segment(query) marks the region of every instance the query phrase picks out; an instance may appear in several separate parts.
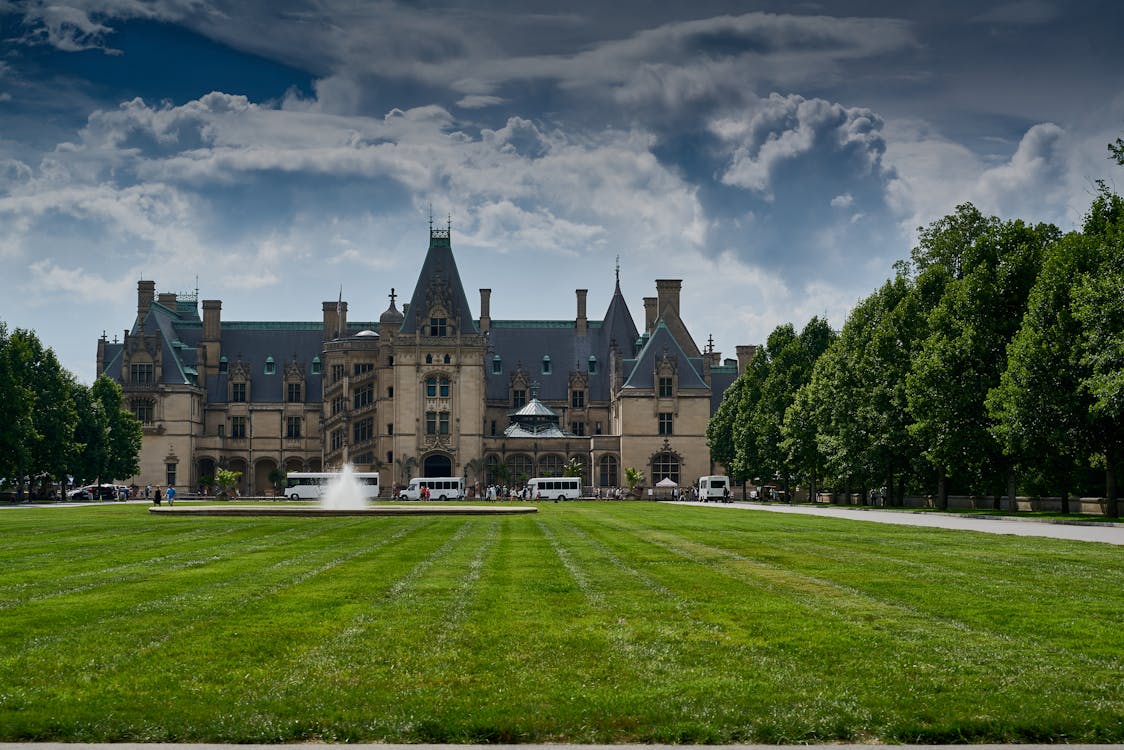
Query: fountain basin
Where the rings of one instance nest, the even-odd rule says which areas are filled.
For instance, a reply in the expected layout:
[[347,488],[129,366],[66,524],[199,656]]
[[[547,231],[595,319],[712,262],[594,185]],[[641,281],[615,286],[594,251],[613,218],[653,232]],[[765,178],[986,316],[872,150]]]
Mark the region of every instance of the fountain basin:
[[534,506],[503,506],[441,505],[420,504],[411,506],[397,505],[369,506],[358,508],[328,508],[319,506],[267,505],[216,505],[194,506],[153,506],[148,509],[150,513],[161,515],[206,516],[275,516],[286,517],[371,516],[427,516],[518,515],[538,512]]

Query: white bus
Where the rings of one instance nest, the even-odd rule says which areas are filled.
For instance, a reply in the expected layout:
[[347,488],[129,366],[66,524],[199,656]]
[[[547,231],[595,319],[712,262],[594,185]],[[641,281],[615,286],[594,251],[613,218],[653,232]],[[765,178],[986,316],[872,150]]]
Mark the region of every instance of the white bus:
[[576,499],[581,498],[581,477],[536,477],[529,480],[527,484],[528,494],[531,499],[553,499],[557,500]]
[[[285,495],[292,500],[320,499],[327,491],[329,485],[343,476],[344,472],[290,472],[286,478]],[[351,476],[362,486],[365,498],[371,500],[378,498],[380,489],[378,472],[351,472]]]
[[429,492],[429,499],[438,500],[461,499],[465,497],[464,481],[463,477],[425,477],[411,479],[406,487],[399,492],[399,500],[417,500],[422,499],[422,487],[427,488]]
[[700,477],[698,485],[698,499],[708,502],[713,499],[725,501],[729,499],[729,493],[730,485],[728,476],[715,475]]

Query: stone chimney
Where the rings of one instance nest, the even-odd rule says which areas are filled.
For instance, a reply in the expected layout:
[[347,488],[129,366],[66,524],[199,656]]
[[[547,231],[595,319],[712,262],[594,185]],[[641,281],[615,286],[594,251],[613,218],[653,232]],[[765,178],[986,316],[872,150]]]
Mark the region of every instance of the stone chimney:
[[643,301],[645,312],[645,331],[650,335],[653,331],[658,318],[657,305],[657,298],[653,297],[644,297]]
[[177,297],[176,293],[160,293],[157,298],[157,302],[161,305],[170,310],[175,311],[177,304]]
[[491,289],[485,289],[483,288],[479,290],[480,294],[480,330],[481,334],[487,334],[490,329],[490,301]]
[[324,301],[322,305],[323,313],[323,337],[325,341],[335,339],[346,335],[347,315],[348,303],[344,301]]
[[667,314],[673,310],[675,319],[680,317],[680,292],[683,281],[678,279],[670,280],[656,280],[658,304],[657,313],[658,318],[662,318],[669,315]]
[[221,300],[203,300],[202,304],[203,310],[203,331],[204,341],[219,341],[221,338],[221,308],[222,304]]
[[147,315],[155,296],[155,282],[150,280],[142,280],[138,282],[138,319],[142,321]]
[[737,367],[739,375],[743,372],[755,356],[757,350],[757,346],[751,345],[736,345],[737,361]]
[[586,335],[588,325],[587,314],[587,289],[576,289],[577,310],[576,319],[576,331],[578,335]]

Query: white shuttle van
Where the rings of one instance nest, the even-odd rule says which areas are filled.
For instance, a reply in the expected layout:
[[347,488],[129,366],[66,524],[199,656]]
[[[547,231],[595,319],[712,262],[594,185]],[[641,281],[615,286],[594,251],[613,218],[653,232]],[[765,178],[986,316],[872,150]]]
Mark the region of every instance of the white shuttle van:
[[700,477],[698,485],[698,493],[699,499],[709,503],[712,499],[716,500],[727,501],[729,496],[730,484],[729,477],[717,475]]
[[578,500],[581,496],[581,477],[536,477],[529,480],[527,484],[530,499]]
[[425,477],[411,479],[407,487],[400,491],[398,496],[400,500],[419,500],[422,496],[422,487],[429,488],[429,499],[436,500],[463,499],[465,494],[463,477]]

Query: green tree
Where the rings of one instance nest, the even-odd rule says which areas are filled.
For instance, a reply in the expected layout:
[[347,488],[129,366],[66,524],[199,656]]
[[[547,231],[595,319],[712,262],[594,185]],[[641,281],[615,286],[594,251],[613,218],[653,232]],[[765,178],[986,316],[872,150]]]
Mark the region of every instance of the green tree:
[[214,479],[215,486],[218,488],[218,497],[228,499],[234,492],[242,476],[242,472],[234,471],[220,468],[216,472]]
[[29,349],[26,337],[18,335],[9,336],[5,325],[0,322],[0,475],[14,481],[22,492],[24,479],[29,472],[33,458],[33,449],[38,438],[34,417],[37,401],[37,394],[26,377],[33,356]]
[[958,486],[976,493],[998,495],[1002,480],[1012,468],[995,436],[984,405],[989,391],[996,386],[1006,366],[1005,349],[1018,329],[1046,247],[1058,238],[1058,229],[1048,225],[1028,226],[1019,221],[1003,222],[994,217],[985,217],[974,207],[967,203],[926,230],[913,257],[922,274],[945,282],[940,298],[928,316],[928,334],[914,358],[906,384],[909,407],[915,421],[909,428],[926,458],[937,470],[939,507],[947,507],[947,476],[954,476]]
[[1122,321],[1124,317],[1120,296],[1121,264],[1124,260],[1124,200],[1103,188],[1094,201],[1080,233],[1070,233],[1051,247],[1034,287],[1020,328],[1008,349],[1008,364],[997,387],[988,395],[988,409],[996,422],[993,432],[1009,453],[1024,461],[1042,463],[1065,497],[1076,466],[1092,457],[1105,471],[1106,513],[1117,518],[1116,478],[1122,445],[1120,371],[1124,349]]
[[401,485],[407,485],[413,476],[413,471],[418,467],[418,459],[413,456],[400,457],[395,459],[395,465],[397,469],[398,479]]
[[808,384],[801,389],[785,418],[785,446],[792,460],[808,474],[822,473],[848,491],[885,485],[896,499],[904,495],[906,481],[913,477],[915,446],[906,429],[911,420],[905,396],[905,378],[909,371],[912,355],[924,325],[924,316],[919,313],[919,299],[904,267],[899,266],[897,275],[853,308],[838,337],[816,362]]
[[75,405],[77,418],[74,434],[74,454],[71,461],[70,471],[78,483],[98,481],[103,474],[107,465],[108,443],[108,420],[101,402],[92,396],[91,389],[83,384],[75,382],[71,386],[71,397]]
[[97,378],[91,388],[91,396],[100,403],[107,422],[107,447],[106,462],[100,477],[104,479],[122,479],[136,475],[139,471],[139,457],[143,436],[143,427],[137,418],[131,413],[123,410],[123,401],[122,390],[119,384],[103,374]]
[[634,492],[636,487],[645,482],[645,476],[644,472],[634,467],[626,467],[624,471],[627,486],[631,495]]
[[1110,157],[1124,167],[1124,139],[1118,138],[1107,146],[1110,153]]
[[573,457],[564,465],[562,476],[565,477],[575,477],[582,478],[584,475],[584,465],[578,457]]
[[746,373],[741,373],[725,391],[718,409],[708,422],[706,432],[707,445],[712,459],[723,466],[733,482],[743,483],[747,477],[737,475],[735,468],[736,449],[734,436],[736,418],[747,380]]
[[33,416],[35,439],[31,452],[31,473],[55,481],[65,481],[74,452],[74,434],[78,417],[75,403],[71,397],[73,385],[76,381],[72,375],[61,367],[53,351],[49,348],[44,349],[34,333],[28,333],[28,346],[35,354],[27,373],[30,385],[36,393],[36,407]]

